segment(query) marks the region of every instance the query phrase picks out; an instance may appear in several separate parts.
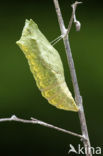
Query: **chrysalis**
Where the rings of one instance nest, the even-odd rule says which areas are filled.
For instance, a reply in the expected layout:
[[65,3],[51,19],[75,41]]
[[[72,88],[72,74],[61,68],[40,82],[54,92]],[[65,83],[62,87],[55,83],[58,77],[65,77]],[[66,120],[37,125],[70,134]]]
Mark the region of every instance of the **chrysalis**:
[[17,41],[17,43],[25,55],[28,61],[30,68],[31,71],[36,81],[36,83],[41,92],[42,96],[43,96],[47,99],[49,103],[55,106],[60,109],[75,111],[78,111],[78,107],[77,107],[73,98],[70,91],[69,90],[65,81],[64,74],[64,72],[62,62],[58,52],[57,51],[50,43],[46,38],[40,31],[38,28],[37,24],[32,20],[26,20],[25,25],[23,30],[22,35],[19,41]]

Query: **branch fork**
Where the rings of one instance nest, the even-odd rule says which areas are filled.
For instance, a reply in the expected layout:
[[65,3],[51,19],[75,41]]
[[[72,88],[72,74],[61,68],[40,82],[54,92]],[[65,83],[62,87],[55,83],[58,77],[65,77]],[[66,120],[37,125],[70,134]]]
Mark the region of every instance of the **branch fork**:
[[[81,25],[81,24],[76,18],[76,9],[79,3],[80,4],[83,2],[79,2],[77,1],[71,5],[72,9],[72,15],[69,21],[68,27],[66,30],[65,26],[62,26],[62,30],[63,30],[61,35],[52,41],[51,43],[53,46],[57,43],[62,39],[65,39],[68,35],[71,29],[72,25],[73,21],[74,22],[76,29],[76,31],[80,31]],[[58,8],[57,10],[59,10]]]
[[49,128],[54,129],[61,132],[75,136],[81,139],[81,141],[85,140],[87,139],[83,136],[79,134],[66,130],[62,128],[60,128],[51,124],[49,124],[40,120],[36,119],[32,117],[31,116],[30,120],[23,119],[19,118],[15,115],[13,115],[9,118],[0,118],[0,122],[6,122],[11,121],[9,122],[14,121],[23,123],[38,124]]

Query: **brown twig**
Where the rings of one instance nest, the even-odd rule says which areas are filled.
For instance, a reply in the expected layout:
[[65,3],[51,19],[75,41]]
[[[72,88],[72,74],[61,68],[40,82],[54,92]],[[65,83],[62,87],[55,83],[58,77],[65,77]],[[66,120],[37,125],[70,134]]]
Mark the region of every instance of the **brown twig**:
[[73,21],[73,19],[76,27],[76,30],[79,31],[81,26],[80,22],[76,20],[76,15],[75,14],[77,6],[77,5],[83,3],[81,2],[76,1],[76,2],[71,5],[73,10],[72,13],[72,15],[69,22],[66,34],[65,35],[66,38],[69,33],[71,29]]
[[66,130],[55,126],[47,123],[39,120],[32,117],[31,116],[31,120],[22,119],[17,117],[18,116],[13,115],[9,118],[2,118],[1,117],[0,122],[6,122],[11,121],[9,122],[14,121],[24,123],[38,124],[46,127],[54,129],[58,131],[63,132],[67,134],[68,134],[78,137],[83,140],[87,139],[83,136],[79,134]]
[[[82,98],[80,94],[78,83],[77,79],[76,72],[73,59],[72,55],[69,41],[68,36],[65,36],[67,37],[63,37],[65,38],[63,39],[66,52],[68,63],[70,70],[70,72],[72,80],[75,96],[75,100],[79,108],[78,116],[79,114],[80,123],[82,134],[87,140],[83,140],[84,146],[85,148],[86,146],[88,150],[86,156],[92,156],[91,151],[91,147],[89,138],[88,133],[86,122],[84,111],[83,105]],[[55,7],[57,15],[60,28],[61,32],[61,34],[64,34],[65,32],[65,27],[61,12],[59,5],[58,0],[53,0]]]

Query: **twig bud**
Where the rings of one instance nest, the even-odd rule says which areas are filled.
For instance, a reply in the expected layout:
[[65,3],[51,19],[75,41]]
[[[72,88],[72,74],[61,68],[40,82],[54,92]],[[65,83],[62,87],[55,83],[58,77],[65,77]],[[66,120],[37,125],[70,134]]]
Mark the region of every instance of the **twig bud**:
[[75,22],[76,31],[80,31],[81,25],[82,24],[78,21]]

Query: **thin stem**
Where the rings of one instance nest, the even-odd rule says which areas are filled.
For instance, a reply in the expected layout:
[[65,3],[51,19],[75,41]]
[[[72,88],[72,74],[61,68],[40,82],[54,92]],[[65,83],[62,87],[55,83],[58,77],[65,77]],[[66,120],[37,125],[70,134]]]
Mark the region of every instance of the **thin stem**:
[[[72,10],[73,8],[72,13],[72,15],[69,22],[66,34],[65,35],[66,38],[69,33],[72,26],[73,21],[74,19],[74,22],[77,26],[77,22],[78,23],[80,22],[76,20],[76,15],[75,14],[77,6],[77,5],[83,3],[81,2],[77,2],[76,0],[76,2],[72,4]],[[79,28],[75,28],[77,29],[77,32],[80,28],[78,29]]]
[[66,130],[55,126],[47,123],[39,120],[32,117],[31,116],[31,120],[22,119],[17,117],[18,116],[13,115],[9,118],[1,118],[0,121],[1,122],[14,121],[24,123],[38,124],[49,128],[54,129],[58,131],[63,132],[67,134],[69,134],[77,137],[83,140],[85,140],[87,139],[83,136],[79,134]]
[[[86,146],[88,150],[86,156],[92,156],[91,151],[90,141],[89,139],[87,127],[86,122],[84,111],[83,107],[82,98],[80,94],[78,83],[77,79],[76,72],[73,59],[71,51],[68,37],[66,37],[63,39],[66,52],[68,63],[70,70],[70,72],[72,80],[74,91],[75,95],[75,99],[77,104],[79,108],[79,113],[78,111],[80,122],[80,124],[83,137],[84,135],[87,139],[88,140],[83,140],[84,146],[85,148]],[[60,28],[61,32],[61,35],[62,33],[63,35],[65,28],[62,16],[59,5],[58,0],[53,0],[55,7],[57,15]]]

